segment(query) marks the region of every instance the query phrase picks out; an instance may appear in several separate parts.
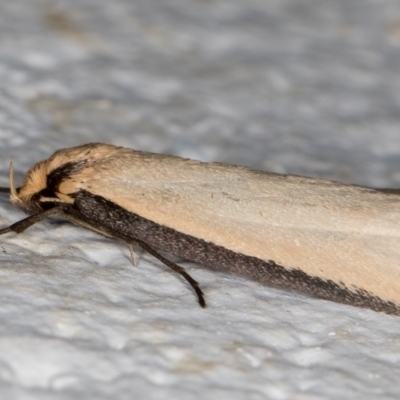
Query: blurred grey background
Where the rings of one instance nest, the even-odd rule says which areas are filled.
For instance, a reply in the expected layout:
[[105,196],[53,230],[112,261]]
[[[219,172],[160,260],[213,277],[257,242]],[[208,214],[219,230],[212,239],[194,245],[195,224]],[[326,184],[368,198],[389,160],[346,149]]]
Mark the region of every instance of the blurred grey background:
[[17,0],[0,4],[0,120],[1,166],[6,170],[10,152],[14,155],[22,172],[30,164],[24,162],[27,147],[40,158],[57,148],[92,141],[104,141],[151,151],[172,153],[190,157],[244,164],[257,168],[280,172],[303,174],[377,186],[400,186],[399,163],[400,136],[398,132],[400,113],[400,7],[397,1],[333,0],[325,1],[303,0],[181,0],[119,0],[115,1],[91,0]]
[[[0,185],[7,185],[8,164],[13,155],[19,182],[27,168],[59,148],[97,141],[211,161],[235,163],[276,172],[308,175],[379,187],[400,187],[400,1],[388,0],[15,0],[0,2]],[[141,256],[138,268],[130,266],[127,249],[65,224],[46,222],[22,235],[0,238],[0,398],[8,399],[186,399],[396,399],[399,393],[400,325],[399,318],[318,300],[191,265],[189,269],[202,284],[210,306],[206,311],[199,310],[189,289],[150,257]],[[3,227],[23,217],[3,195],[0,202],[1,223]]]

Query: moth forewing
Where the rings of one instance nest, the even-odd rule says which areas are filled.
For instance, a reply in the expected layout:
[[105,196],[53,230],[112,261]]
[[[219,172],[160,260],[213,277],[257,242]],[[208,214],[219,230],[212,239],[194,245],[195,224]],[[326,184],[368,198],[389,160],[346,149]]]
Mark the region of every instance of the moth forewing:
[[400,245],[398,222],[400,206],[397,192],[378,190],[303,177],[272,174],[232,165],[198,162],[177,157],[143,152],[105,144],[95,143],[57,151],[50,158],[35,165],[27,174],[24,183],[18,191],[10,180],[12,202],[28,212],[35,212],[38,220],[47,215],[62,216],[75,223],[105,236],[122,240],[131,245],[136,242],[180,274],[193,286],[202,305],[202,293],[197,284],[182,268],[170,262],[155,252],[155,248],[213,268],[242,274],[266,283],[299,290],[335,301],[400,315]]

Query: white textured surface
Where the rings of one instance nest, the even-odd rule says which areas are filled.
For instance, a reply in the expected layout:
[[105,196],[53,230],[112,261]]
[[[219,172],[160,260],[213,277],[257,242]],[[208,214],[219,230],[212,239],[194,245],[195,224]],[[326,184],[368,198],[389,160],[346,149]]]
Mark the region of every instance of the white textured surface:
[[[310,175],[378,186],[400,186],[400,11],[397,1],[381,0],[247,0],[139,0],[135,1],[79,0],[16,0],[0,4],[0,167],[5,185],[9,158],[14,155],[19,180],[30,165],[56,149],[92,141],[105,141],[151,151],[171,153],[206,160],[227,161],[275,171]],[[127,248],[66,224],[47,220],[19,236],[7,235],[0,239],[0,399],[252,399],[396,399],[400,390],[400,318],[323,301],[283,290],[272,289],[240,277],[215,273],[190,263],[182,263],[205,289],[209,308],[201,311],[186,284],[149,256],[141,253],[138,268],[131,265]],[[22,218],[3,195],[0,199],[1,227]]]

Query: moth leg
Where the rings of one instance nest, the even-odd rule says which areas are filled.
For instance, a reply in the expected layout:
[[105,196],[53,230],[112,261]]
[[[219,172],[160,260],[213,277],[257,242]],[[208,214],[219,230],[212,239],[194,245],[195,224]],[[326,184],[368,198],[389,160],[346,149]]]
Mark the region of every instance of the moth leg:
[[[71,207],[66,207],[64,210],[63,216],[71,222],[75,224],[83,227],[108,238],[114,238],[112,239],[118,238],[114,235],[110,234],[106,232],[99,226],[94,226],[94,224],[87,221],[85,217],[80,213],[76,210]],[[134,241],[126,241],[130,252],[131,261],[134,266],[137,266],[137,260],[133,247],[138,244]]]
[[137,244],[150,254],[159,260],[174,271],[181,275],[193,288],[197,295],[200,306],[204,308],[206,304],[203,293],[199,286],[198,282],[191,277],[185,270],[184,268],[179,266],[161,255],[155,250],[144,242],[140,240],[132,238],[115,231],[104,231],[103,227],[90,221],[83,215],[72,207],[66,206],[61,212],[64,217],[74,223],[89,229],[104,236],[122,240],[126,242],[131,252],[132,262],[135,266],[136,258],[134,253],[132,247]]
[[70,214],[65,210],[70,210],[70,206],[60,205],[32,215],[13,224],[6,228],[0,229],[0,235],[10,232],[21,233],[33,225],[37,223],[50,216],[56,216],[63,217],[74,223],[75,223],[107,237],[112,238],[113,236],[101,230],[91,226],[80,218]]
[[63,211],[60,215],[69,221],[76,225],[81,226],[91,231],[108,238],[115,238],[115,236],[106,232],[102,229],[99,227],[95,226],[85,219],[83,215],[82,215],[71,207],[65,207]]
[[[198,282],[191,277],[185,270],[185,269],[162,256],[155,250],[144,242],[135,238],[132,238],[112,230],[107,231],[100,225],[88,220],[85,216],[71,206],[65,205],[56,207],[46,211],[50,212],[38,220],[42,219],[49,215],[53,215],[61,216],[78,225],[82,226],[106,237],[118,239],[125,241],[131,250],[131,247],[136,244],[140,245],[147,252],[152,255],[174,271],[181,275],[193,288],[197,295],[200,306],[204,308],[206,304],[203,293],[199,286]],[[51,210],[56,210],[51,214]],[[34,221],[32,224],[39,221]],[[43,211],[40,215],[45,213]]]
[[0,235],[10,232],[14,232],[18,234],[24,231],[33,225],[39,222],[49,216],[54,215],[60,215],[60,211],[62,214],[62,208],[61,206],[55,207],[38,213],[30,216],[13,224],[6,228],[0,229]]
[[103,227],[90,221],[83,215],[72,207],[64,207],[63,216],[67,219],[76,224],[84,227],[107,237],[123,240],[127,244],[130,251],[133,265],[136,265],[136,258],[133,249],[133,245],[139,245],[147,252],[152,255],[174,271],[181,275],[193,288],[197,295],[200,306],[204,308],[206,304],[203,293],[199,286],[198,282],[191,277],[185,270],[184,268],[179,266],[161,255],[155,250],[144,242],[127,236],[115,231],[104,231]]
[[30,216],[13,224],[6,228],[0,229],[0,235],[2,235],[10,232],[21,233],[35,224],[50,216],[58,216],[63,217],[76,224],[82,226],[107,237],[112,238],[119,238],[123,240],[127,243],[130,250],[133,264],[136,265],[136,259],[132,246],[138,244],[146,251],[162,262],[167,266],[182,276],[193,288],[197,295],[200,306],[204,308],[206,305],[203,292],[200,288],[198,282],[191,277],[183,268],[162,256],[156,251],[145,243],[138,240],[133,240],[123,235],[114,235],[111,233],[106,232],[100,227],[93,226],[85,217],[71,207],[63,205],[59,205]]
[[133,247],[138,244],[135,242],[130,242],[132,243],[128,243],[127,242],[130,253],[131,259],[132,264],[136,267],[138,264],[136,254]]
[[204,308],[206,307],[206,304],[203,293],[199,286],[198,282],[189,275],[184,268],[176,264],[164,257],[147,244],[143,242],[138,240],[137,242],[143,249],[163,263],[174,271],[181,275],[192,287],[196,293],[198,298],[198,301],[201,307]]

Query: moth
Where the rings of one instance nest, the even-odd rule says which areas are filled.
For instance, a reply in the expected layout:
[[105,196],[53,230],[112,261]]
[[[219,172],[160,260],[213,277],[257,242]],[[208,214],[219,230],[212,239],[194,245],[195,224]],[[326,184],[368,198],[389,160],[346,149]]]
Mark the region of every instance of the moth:
[[93,143],[57,151],[49,158],[36,164],[28,171],[21,187],[15,187],[12,162],[10,166],[10,187],[2,191],[9,191],[11,202],[31,216],[0,230],[0,235],[11,232],[20,233],[43,219],[52,216],[65,218],[75,224],[109,238],[121,240],[131,247],[137,244],[185,278],[195,291],[200,305],[205,308],[204,295],[198,283],[182,268],[159,253],[163,251],[214,269],[241,274],[266,284],[292,289],[330,300],[392,314],[400,315],[400,204],[398,192],[394,190],[381,190],[304,177],[263,172],[240,166],[217,163],[205,163],[173,156],[143,152],[101,143]]

